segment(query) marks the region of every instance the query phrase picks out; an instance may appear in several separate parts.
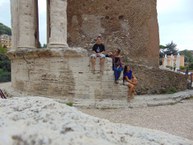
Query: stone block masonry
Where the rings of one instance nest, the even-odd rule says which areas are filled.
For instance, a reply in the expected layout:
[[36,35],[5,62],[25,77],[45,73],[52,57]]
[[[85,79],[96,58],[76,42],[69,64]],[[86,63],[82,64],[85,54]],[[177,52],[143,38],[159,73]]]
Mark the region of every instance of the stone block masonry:
[[[110,98],[114,99],[121,98],[126,98],[128,89],[127,86],[119,85],[114,84],[114,78],[112,68],[112,62],[111,58],[107,58],[105,64],[105,68],[103,76],[100,72],[99,59],[97,59],[96,64],[96,70],[94,75],[90,69],[90,58],[87,56],[75,55],[73,56],[61,51],[56,50],[58,54],[53,54],[56,52],[49,50],[40,52],[38,57],[33,54],[38,54],[38,52],[33,53],[27,52],[18,53],[9,57],[14,57],[14,61],[12,63],[12,86],[18,90],[26,92],[30,95],[39,95],[46,96],[71,98],[72,97],[86,99],[101,99]],[[52,57],[49,56],[52,55]]]
[[[61,50],[43,49],[45,50],[27,51],[22,51],[15,53],[9,53],[9,57],[14,60],[12,63],[12,85],[15,89],[26,92],[30,95],[38,95],[65,98],[98,99],[104,99],[108,98],[115,99],[126,99],[128,91],[128,87],[122,84],[122,75],[120,78],[119,84],[114,84],[114,77],[112,69],[112,62],[111,58],[106,58],[104,74],[102,75],[100,72],[99,59],[97,59],[96,64],[96,71],[94,75],[91,70],[89,58],[86,51],[82,49],[82,53],[76,51],[72,49],[66,50]],[[157,94],[166,92],[173,88],[177,91],[180,91],[186,89],[186,79],[184,75],[182,75],[167,71],[163,71],[159,69],[153,68],[148,68],[144,66],[131,65],[134,73],[138,79],[138,85],[136,90],[138,94]]]
[[157,16],[157,12],[156,8],[157,0],[93,0],[79,0],[79,2],[76,0],[68,0],[67,14],[68,22],[68,43],[70,47],[81,47],[86,49],[91,48],[93,44],[92,40],[99,34],[102,34],[106,47],[110,50],[118,48],[121,48],[127,58],[132,61],[137,61],[137,64],[142,64],[150,66],[159,67],[159,38]]

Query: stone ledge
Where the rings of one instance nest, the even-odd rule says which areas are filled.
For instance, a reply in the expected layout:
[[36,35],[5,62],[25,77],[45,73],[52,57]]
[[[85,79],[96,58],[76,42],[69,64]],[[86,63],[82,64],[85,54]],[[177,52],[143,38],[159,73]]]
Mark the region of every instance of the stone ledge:
[[[89,99],[91,100],[74,99],[73,102],[75,107],[89,108],[106,109],[110,109],[129,108],[134,108],[151,107],[160,106],[173,105],[179,103],[180,103],[184,100],[189,99],[193,96],[193,90],[185,90],[187,91],[179,92],[174,94],[156,95],[145,95],[135,96],[135,98],[129,102],[128,103],[126,98],[124,99]],[[57,100],[60,102],[62,102],[62,100]]]
[[[56,97],[55,100],[61,103],[65,103],[72,102],[74,107],[89,108],[108,109],[128,108],[133,108],[152,107],[156,106],[173,105],[179,103],[180,103],[184,100],[192,98],[193,94],[193,90],[188,90],[180,92],[174,94],[154,95],[143,95],[135,96],[134,100],[128,103],[126,97],[125,98],[115,99],[90,99],[70,98],[66,97],[66,98]],[[5,93],[8,98],[13,97],[23,96],[27,96],[28,94],[24,92],[15,90],[11,87],[11,83],[0,83],[0,87]]]
[[78,47],[78,48],[47,48],[38,48],[40,49],[34,48],[25,48],[14,51],[9,51],[7,54],[7,55],[11,60],[15,59],[26,58],[31,58],[48,57],[79,57],[88,56],[88,51],[82,48]]

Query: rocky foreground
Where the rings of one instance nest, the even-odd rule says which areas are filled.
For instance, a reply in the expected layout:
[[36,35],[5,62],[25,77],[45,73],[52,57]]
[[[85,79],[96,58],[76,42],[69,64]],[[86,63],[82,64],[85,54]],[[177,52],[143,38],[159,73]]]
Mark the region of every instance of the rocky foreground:
[[14,98],[3,100],[2,98],[0,101],[0,145],[51,145],[49,144],[58,145],[124,145],[141,145],[139,144],[148,145],[193,145],[193,142],[184,138],[179,137],[168,134],[163,132],[142,128],[137,127],[133,127],[129,125],[121,124],[115,124],[105,120],[94,117],[84,114],[72,107],[57,102],[51,99],[38,97],[25,97],[21,98]]

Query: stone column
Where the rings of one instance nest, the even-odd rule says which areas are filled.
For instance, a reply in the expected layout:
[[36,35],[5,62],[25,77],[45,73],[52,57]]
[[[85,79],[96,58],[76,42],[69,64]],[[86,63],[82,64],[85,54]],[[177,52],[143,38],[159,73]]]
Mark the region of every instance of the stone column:
[[166,68],[168,60],[167,57],[167,55],[165,55],[164,60],[163,67]]
[[17,1],[19,2],[19,20],[18,18],[19,24],[19,39],[18,46],[20,49],[25,48],[35,48],[36,46],[36,37],[38,37],[34,35],[36,35],[36,24],[38,24],[34,21],[36,20],[35,18],[36,14],[35,9],[35,1],[33,0],[21,0]]
[[50,35],[49,40],[49,47],[51,48],[55,47],[62,48],[66,48],[68,47],[67,40],[67,6],[67,0],[48,0],[50,6],[48,10],[50,11],[49,19],[50,23],[50,26],[47,26],[50,28],[50,32],[47,34]]
[[50,0],[47,0],[47,44],[49,44],[50,32]]
[[174,67],[174,57],[172,53],[171,56],[171,67]]
[[34,9],[35,15],[34,16],[35,30],[35,45],[37,48],[41,47],[41,45],[39,39],[39,19],[38,4],[38,0],[34,0]]
[[18,46],[18,42],[19,26],[19,22],[18,18],[19,20],[18,8],[19,0],[12,0],[10,1],[11,7],[11,14],[12,20],[11,18],[12,31],[12,35],[11,42],[12,40],[11,45],[11,51],[16,51]]
[[178,53],[176,60],[176,70],[179,70],[180,68],[180,54]]

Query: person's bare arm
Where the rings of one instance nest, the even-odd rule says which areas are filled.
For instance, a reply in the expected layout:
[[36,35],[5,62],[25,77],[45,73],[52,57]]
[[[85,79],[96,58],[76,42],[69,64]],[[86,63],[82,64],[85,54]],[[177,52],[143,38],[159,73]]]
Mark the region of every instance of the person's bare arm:
[[123,59],[123,58],[124,57],[120,56],[120,61],[123,67],[124,64]]
[[136,75],[132,75],[132,81],[134,85],[137,85],[138,82],[136,77],[134,76]]
[[128,82],[132,84],[132,81],[126,76],[125,75],[125,80]]

